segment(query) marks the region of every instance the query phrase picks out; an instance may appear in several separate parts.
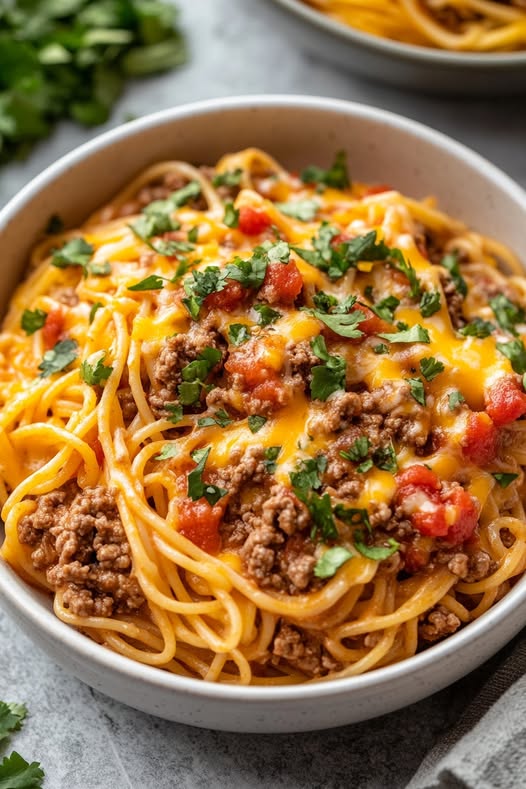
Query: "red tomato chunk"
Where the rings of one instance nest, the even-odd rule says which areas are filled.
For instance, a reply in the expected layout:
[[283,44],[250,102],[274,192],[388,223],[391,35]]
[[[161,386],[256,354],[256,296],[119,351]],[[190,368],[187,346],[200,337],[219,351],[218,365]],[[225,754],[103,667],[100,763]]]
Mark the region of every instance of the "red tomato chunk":
[[292,304],[301,291],[303,286],[303,279],[295,261],[290,261],[285,264],[277,262],[268,264],[263,285],[260,292],[260,296],[271,303],[275,303]]
[[484,412],[476,412],[469,415],[467,420],[466,433],[462,442],[463,454],[476,465],[483,466],[491,462],[496,456],[498,448],[498,432],[496,427],[490,416]]
[[64,329],[64,317],[62,311],[59,309],[52,309],[47,316],[42,330],[43,340],[46,349],[52,349],[57,343]]
[[217,504],[212,507],[204,498],[196,501],[186,498],[179,503],[179,532],[201,549],[209,553],[217,553],[221,546],[221,538],[219,534],[219,527],[223,514],[223,506]]
[[249,206],[242,206],[239,210],[239,218],[238,227],[240,231],[246,235],[254,236],[262,233],[273,223],[267,213],[261,210],[253,208]]
[[500,426],[508,424],[514,421],[526,413],[526,395],[514,378],[510,377],[502,377],[490,386],[485,395],[486,411],[493,421],[495,425]]
[[211,294],[204,299],[204,306],[210,310],[215,309],[221,309],[228,312],[236,309],[247,293],[246,289],[237,281],[232,280],[228,282],[223,290]]

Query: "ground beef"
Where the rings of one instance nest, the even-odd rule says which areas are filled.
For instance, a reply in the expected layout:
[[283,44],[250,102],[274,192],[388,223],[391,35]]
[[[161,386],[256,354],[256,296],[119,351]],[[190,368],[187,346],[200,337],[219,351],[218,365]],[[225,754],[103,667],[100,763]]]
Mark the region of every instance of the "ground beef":
[[422,641],[431,643],[439,640],[455,632],[461,626],[461,620],[454,614],[444,607],[439,605],[426,615],[425,618],[418,628],[419,636]]
[[276,665],[285,662],[310,677],[319,677],[343,668],[329,653],[323,645],[322,637],[282,621],[274,638],[272,646],[272,662]]
[[17,529],[20,542],[35,547],[31,557],[35,568],[46,572],[47,579],[53,588],[63,592],[64,605],[74,614],[80,616],[110,616],[115,613],[135,611],[143,605],[144,598],[132,571],[131,551],[121,522],[112,491],[100,486],[80,489],[73,481],[58,489],[37,498],[35,511],[21,519]]
[[137,407],[131,388],[128,386],[117,391],[117,396],[122,412],[123,419],[125,424],[129,424],[135,417],[138,411]]
[[284,365],[285,375],[289,380],[292,386],[299,389],[306,390],[309,386],[312,379],[312,367],[320,364],[320,360],[313,352],[309,341],[305,340],[298,343],[289,341],[285,348],[285,354]]
[[359,395],[354,392],[336,392],[325,404],[320,406],[312,415],[309,420],[308,427],[310,435],[326,434],[343,430],[349,426],[354,418],[359,416],[361,412],[361,400]]
[[310,519],[310,515],[306,506],[287,488],[279,484],[275,484],[270,491],[270,497],[265,500],[262,509],[262,517],[263,523],[270,525],[279,527],[285,533],[290,536],[298,530],[304,529],[308,524]]
[[268,475],[264,462],[265,450],[263,446],[257,445],[248,448],[246,451],[234,449],[230,457],[230,464],[226,467],[219,470],[213,482],[221,487],[226,488],[232,497],[237,497],[243,486],[249,481],[254,484],[261,485]]
[[175,335],[166,339],[154,364],[154,385],[149,395],[150,406],[156,415],[161,417],[166,415],[165,407],[167,403],[173,403],[177,401],[177,387],[182,381],[181,370],[191,362],[196,360],[206,347],[216,348],[222,352],[222,359],[214,369],[212,374],[216,375],[222,364],[226,355],[225,348],[226,344],[221,336],[215,329],[197,323],[192,325],[188,332]]
[[463,304],[464,298],[458,291],[452,279],[446,275],[440,277],[448,311],[453,328],[458,329],[466,325],[466,320],[463,311]]
[[471,554],[467,554],[460,552],[455,553],[451,559],[447,562],[448,569],[466,583],[475,583],[484,579],[495,572],[498,566],[496,562],[493,561],[488,553],[482,550],[478,550]]

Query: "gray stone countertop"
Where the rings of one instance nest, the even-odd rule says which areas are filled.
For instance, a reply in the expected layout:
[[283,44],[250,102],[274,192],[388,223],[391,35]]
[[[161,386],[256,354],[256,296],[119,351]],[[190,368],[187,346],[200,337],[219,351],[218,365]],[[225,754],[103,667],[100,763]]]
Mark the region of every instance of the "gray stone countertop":
[[[242,735],[200,730],[150,717],[104,697],[61,671],[0,612],[0,698],[27,702],[31,714],[11,745],[28,759],[40,761],[46,773],[45,789],[146,789],[252,787],[298,789],[302,787],[390,789],[403,788],[435,741],[455,722],[491,672],[498,657],[453,686],[413,706],[372,721],[324,732],[288,735]],[[526,103],[518,99],[455,100],[404,93],[342,73],[296,50],[280,32],[264,0],[177,0],[191,49],[190,63],[177,71],[130,86],[106,127],[119,124],[128,114],[139,115],[189,101],[220,96],[261,93],[304,93],[349,99],[389,109],[438,128],[474,148],[526,186]],[[0,175],[0,205],[48,164],[104,128],[91,132],[64,123],[49,140],[41,144],[26,162],[4,168]]]

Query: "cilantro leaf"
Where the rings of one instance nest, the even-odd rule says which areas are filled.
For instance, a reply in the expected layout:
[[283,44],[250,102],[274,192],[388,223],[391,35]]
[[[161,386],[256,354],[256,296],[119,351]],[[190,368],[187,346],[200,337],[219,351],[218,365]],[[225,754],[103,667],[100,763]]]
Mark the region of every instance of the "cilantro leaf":
[[78,357],[78,347],[75,341],[67,339],[59,342],[55,345],[53,349],[49,350],[44,353],[42,361],[37,368],[41,371],[40,377],[46,377],[65,369]]
[[238,346],[246,342],[250,339],[251,335],[250,328],[245,324],[231,324],[228,329],[229,337],[230,341],[234,346]]
[[387,545],[367,545],[364,539],[364,534],[362,530],[356,529],[353,534],[354,545],[359,552],[367,558],[377,561],[382,561],[388,558],[398,551],[400,544],[392,538],[386,539]]
[[153,274],[140,281],[136,283],[132,286],[128,286],[128,290],[133,291],[138,291],[159,290],[163,288],[165,279],[163,277]]
[[465,402],[465,398],[460,391],[457,390],[450,393],[448,398],[449,408],[450,411],[454,411],[459,405]]
[[322,496],[315,492],[311,491],[307,494],[296,491],[296,495],[300,498],[307,507],[311,516],[313,522],[313,526],[311,532],[311,538],[319,534],[323,541],[333,540],[338,538],[338,531],[333,516],[330,497],[327,492]]
[[226,270],[226,276],[230,279],[240,282],[243,287],[257,289],[263,284],[269,260],[267,255],[261,247],[256,247],[253,256],[248,260],[243,260],[237,257],[232,263],[227,265]]
[[397,471],[398,467],[396,455],[392,440],[390,443],[380,447],[374,451],[372,458],[375,465],[378,469],[387,471],[393,473]]
[[239,223],[239,209],[235,209],[233,202],[229,202],[225,204],[225,211],[223,219],[223,223],[230,228],[237,228]]
[[427,330],[418,324],[416,324],[409,329],[400,331],[393,333],[378,333],[379,337],[393,343],[430,343],[430,337]]
[[90,309],[89,318],[90,325],[93,321],[95,317],[96,312],[103,306],[102,302],[95,302],[94,303]]
[[311,341],[311,347],[316,356],[327,363],[324,365],[318,365],[313,367],[311,371],[312,377],[310,388],[311,394],[314,399],[325,401],[333,392],[345,389],[345,385],[346,363],[343,357],[329,354],[326,347],[325,341],[322,335],[319,335]]
[[239,185],[244,171],[240,168],[236,168],[235,170],[215,174],[212,179],[212,185],[216,188],[220,186],[234,187]]
[[412,395],[416,402],[425,407],[425,394],[424,385],[421,379],[417,378],[409,378],[406,379],[410,386],[411,395]]
[[0,742],[11,733],[20,729],[27,714],[27,709],[24,704],[8,703],[0,701]]
[[464,298],[467,294],[467,284],[462,276],[460,272],[458,254],[454,252],[444,256],[441,261],[441,265],[448,270],[454,285],[458,293]]
[[47,313],[40,309],[36,309],[33,311],[26,309],[22,312],[21,323],[21,328],[25,331],[27,335],[31,335],[44,326],[47,317]]
[[176,209],[185,205],[189,202],[198,198],[201,193],[201,186],[199,182],[195,180],[193,180],[171,194],[168,199]]
[[357,324],[367,319],[365,313],[359,310],[346,313],[335,312],[331,313],[326,313],[310,308],[304,310],[322,322],[338,335],[348,338],[358,338],[362,337],[364,333],[357,328]]
[[266,424],[267,418],[263,416],[259,415],[249,415],[247,420],[250,431],[255,434]]
[[188,487],[188,496],[194,501],[204,497],[212,507],[223,497],[227,495],[228,491],[217,486],[204,482],[202,476],[206,462],[211,451],[211,447],[195,450],[191,454],[192,459],[197,463],[196,468],[191,471],[188,475],[187,483]]
[[338,299],[332,295],[326,293],[321,291],[313,295],[313,301],[316,309],[324,313],[329,313],[332,307],[336,307],[338,304]]
[[329,169],[325,170],[317,166],[312,165],[304,169],[301,173],[301,179],[304,183],[313,184],[318,184],[338,189],[344,189],[350,187],[350,181],[347,169],[347,159],[345,151],[342,150],[337,152],[333,163]]
[[334,509],[334,515],[348,525],[364,525],[370,533],[372,529],[367,509],[363,508],[348,508],[341,504],[338,504]]
[[0,765],[0,789],[40,789],[44,775],[39,763],[35,762],[29,763],[14,750],[10,755],[5,757]]
[[387,260],[392,252],[383,241],[376,243],[376,231],[371,231],[364,236],[360,236],[335,244],[334,239],[341,235],[339,229],[331,226],[327,222],[323,222],[317,236],[312,239],[313,250],[305,250],[296,246],[291,247],[300,257],[310,264],[326,272],[331,279],[340,279],[351,267],[355,268],[360,261]]
[[264,456],[265,457],[264,464],[266,471],[270,474],[275,473],[277,466],[276,460],[281,452],[282,446],[272,446],[265,449]]
[[496,346],[499,351],[510,360],[513,370],[520,375],[526,373],[526,349],[522,340],[516,339],[509,342],[503,343],[496,343]]
[[383,343],[382,343],[373,347],[373,352],[378,355],[385,354],[389,354],[389,350],[388,346]]
[[199,427],[204,427],[213,426],[217,425],[223,428],[233,423],[233,419],[228,415],[224,409],[220,409],[212,416],[199,418],[197,423]]
[[426,291],[422,293],[419,306],[422,316],[426,318],[431,316],[441,309],[441,299],[439,291]]
[[86,359],[81,363],[79,371],[81,379],[91,386],[102,385],[103,381],[107,380],[113,371],[113,367],[104,365],[105,353],[103,356],[97,360],[96,365],[91,365]]
[[473,336],[480,339],[486,338],[495,330],[495,326],[491,322],[484,320],[477,316],[469,323],[465,326],[458,329],[458,332],[464,336]]
[[359,462],[366,458],[368,454],[370,446],[370,442],[367,436],[363,435],[356,439],[350,449],[340,451],[340,456],[343,458],[353,462]]
[[164,410],[168,411],[170,415],[167,420],[176,424],[183,418],[183,408],[181,404],[165,403],[164,406]]
[[305,492],[311,490],[318,490],[322,485],[321,474],[323,474],[327,468],[327,458],[323,455],[301,461],[294,471],[289,474],[290,479],[292,486],[296,492],[300,491]]
[[381,300],[377,305],[370,305],[369,308],[380,318],[390,323],[394,322],[394,313],[401,301],[393,295],[391,295]]
[[92,276],[101,277],[107,276],[111,274],[112,268],[110,263],[107,261],[99,264],[93,263],[88,264],[87,270]]
[[199,231],[199,225],[194,226],[188,230],[187,237],[189,242],[193,244],[197,243],[198,239]]
[[500,293],[489,300],[490,307],[493,311],[498,324],[502,329],[509,332],[514,335],[518,335],[515,328],[516,324],[523,324],[526,320],[526,314],[523,308],[510,301],[504,294]]
[[266,326],[272,324],[282,317],[282,313],[278,311],[273,309],[265,304],[254,304],[253,308],[258,314],[258,321],[257,321],[260,326]]
[[56,267],[60,268],[64,268],[72,266],[80,266],[86,272],[88,264],[95,249],[82,238],[78,238],[74,238],[67,242],[59,249],[54,250],[52,255],[51,264]]
[[354,555],[346,548],[342,546],[336,546],[326,550],[316,564],[314,568],[314,575],[319,578],[323,579],[333,577],[338,569]]
[[179,452],[179,448],[176,442],[166,442],[162,448],[159,454],[154,457],[155,460],[165,460],[176,456]]
[[499,485],[499,486],[503,488],[507,488],[514,480],[518,478],[519,474],[515,473],[495,472],[491,474],[495,479]]
[[404,274],[408,280],[410,287],[409,294],[411,298],[416,299],[420,297],[422,292],[420,282],[413,267],[410,262],[405,259],[403,254],[399,248],[392,248],[390,251],[390,265],[396,270]]
[[188,298],[182,300],[185,306],[194,320],[198,318],[200,309],[206,297],[214,293],[222,291],[226,287],[227,271],[223,270],[216,266],[209,266],[202,271],[193,271],[191,276],[184,281],[183,286]]
[[192,405],[199,401],[202,389],[205,387],[205,381],[212,369],[221,361],[222,355],[220,351],[214,348],[206,346],[198,355],[197,359],[191,362],[181,369],[181,375],[183,383],[179,384],[177,389],[180,402],[183,405]]
[[423,358],[420,361],[420,370],[423,376],[427,381],[431,381],[445,369],[444,364],[433,357]]
[[277,209],[286,215],[304,222],[312,221],[318,212],[320,205],[317,200],[309,199],[304,199],[283,203],[276,203],[275,205]]

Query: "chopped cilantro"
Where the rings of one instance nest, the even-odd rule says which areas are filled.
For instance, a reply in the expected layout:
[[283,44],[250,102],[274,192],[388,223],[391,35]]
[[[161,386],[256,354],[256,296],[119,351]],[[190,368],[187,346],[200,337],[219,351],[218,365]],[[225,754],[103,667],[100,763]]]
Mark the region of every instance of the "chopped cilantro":
[[224,409],[219,409],[213,416],[200,418],[197,423],[199,427],[205,427],[217,425],[223,428],[233,423],[232,419]]
[[314,575],[319,578],[323,579],[332,577],[341,566],[350,559],[353,555],[348,549],[342,546],[336,546],[326,550],[316,564],[314,568]]
[[40,377],[46,377],[65,369],[78,357],[78,347],[75,341],[67,339],[59,342],[55,345],[53,349],[49,350],[44,353],[42,361],[37,368],[41,371]]
[[188,496],[194,501],[204,497],[209,504],[213,506],[223,497],[229,492],[227,490],[203,481],[202,476],[206,462],[211,451],[211,447],[194,450],[191,454],[192,459],[198,464],[188,475]]
[[14,750],[9,756],[5,756],[3,760],[0,764],[0,789],[40,789],[44,775],[39,763],[35,762],[29,763]]
[[518,324],[523,324],[526,320],[526,315],[524,309],[510,301],[504,294],[500,293],[488,301],[493,311],[498,324],[502,329],[509,332],[514,335],[518,335],[515,326]]
[[311,394],[314,399],[318,399],[324,401],[334,392],[340,390],[344,390],[345,386],[346,363],[343,357],[329,354],[326,347],[325,341],[322,335],[319,335],[311,341],[311,346],[313,351],[316,356],[326,363],[325,365],[317,365],[312,368],[312,380],[310,386]]
[[345,459],[358,463],[367,457],[370,446],[370,442],[367,436],[361,436],[356,439],[350,449],[340,451],[340,456]]
[[253,308],[258,314],[258,321],[257,321],[260,326],[266,326],[272,324],[282,317],[282,313],[278,311],[273,309],[265,304],[254,304]]
[[267,418],[263,416],[259,415],[249,415],[247,420],[250,431],[255,434],[266,424]]
[[187,297],[182,299],[184,305],[194,320],[198,319],[199,313],[202,305],[206,297],[214,293],[222,291],[226,286],[227,272],[216,266],[210,266],[202,271],[193,271],[191,276],[184,281],[183,286]]
[[374,452],[372,458],[374,463],[377,468],[393,473],[397,472],[398,466],[395,450],[392,441],[390,443],[380,447]]
[[44,326],[47,317],[47,313],[41,309],[37,309],[33,311],[26,309],[22,312],[21,323],[21,328],[25,331],[27,335],[31,335]]
[[196,360],[193,361],[181,369],[181,374],[183,381],[178,387],[179,400],[182,405],[192,405],[199,401],[202,389],[205,387],[205,381],[212,369],[218,364],[222,357],[221,352],[214,348],[206,346],[199,354]]
[[313,526],[311,530],[311,537],[313,538],[320,534],[322,541],[334,540],[338,538],[338,532],[332,512],[330,496],[327,492],[322,496],[315,492],[311,491],[302,500],[301,495],[296,494],[303,502],[307,506],[313,522]]
[[182,420],[183,416],[183,407],[181,404],[169,403],[164,403],[164,409],[171,415],[167,419],[171,422],[176,424]]
[[505,472],[500,473],[496,472],[491,474],[495,479],[499,485],[499,486],[503,488],[507,488],[514,480],[518,478],[519,475],[516,473],[503,473]]
[[357,324],[367,319],[364,312],[360,310],[356,310],[352,312],[344,313],[339,312],[325,313],[318,310],[308,308],[304,310],[322,322],[338,335],[348,338],[359,338],[363,336],[363,332],[357,328]]
[[334,509],[334,515],[348,525],[364,525],[371,532],[371,526],[368,511],[364,508],[348,508],[341,504],[338,504]]
[[248,260],[243,260],[237,257],[232,263],[227,265],[225,274],[230,279],[240,282],[243,287],[257,289],[259,289],[263,283],[268,265],[268,257],[260,246],[255,248],[253,256]]
[[182,207],[189,202],[198,198],[201,193],[201,186],[199,182],[195,180],[193,180],[171,194],[168,199],[172,204],[176,208]]
[[64,268],[72,266],[80,266],[86,275],[88,264],[95,249],[82,238],[78,238],[74,238],[67,242],[59,249],[54,250],[52,255],[51,264],[56,267],[60,268]]
[[449,406],[449,411],[453,411],[461,404],[465,402],[465,398],[460,391],[456,390],[449,394],[448,400]]
[[313,295],[313,301],[315,306],[318,311],[325,313],[329,313],[332,307],[336,307],[338,304],[338,299],[332,295],[326,293],[321,291]]
[[159,290],[163,288],[165,279],[163,277],[153,274],[138,282],[133,285],[128,287],[128,290],[133,291],[138,291]]
[[419,306],[422,317],[426,318],[431,316],[441,309],[441,297],[439,291],[426,291],[422,293]]
[[389,354],[389,350],[388,346],[383,343],[382,343],[373,347],[373,352],[378,355],[385,354]]
[[176,442],[166,442],[162,448],[159,454],[154,457],[155,460],[165,460],[176,456],[179,452],[179,448]]
[[509,342],[503,343],[496,343],[496,346],[499,351],[510,360],[513,370],[520,375],[526,374],[526,349],[522,340],[516,339]]
[[242,179],[243,171],[240,167],[233,170],[215,174],[212,178],[212,183],[215,188],[222,186],[234,187],[239,185]]
[[79,371],[81,379],[91,386],[102,385],[103,381],[107,380],[113,371],[113,367],[104,365],[105,354],[103,354],[101,358],[98,359],[95,365],[90,365],[86,359],[81,363]]
[[23,722],[27,714],[27,710],[25,705],[0,701],[0,742],[7,737],[13,732],[20,730]]
[[266,448],[264,454],[265,460],[263,461],[266,471],[270,474],[274,474],[276,470],[277,466],[276,462],[282,448],[281,446],[273,446]]
[[321,475],[324,473],[327,467],[327,459],[323,454],[319,456],[300,461],[294,472],[290,472],[290,480],[295,492],[300,491],[306,492],[310,490],[318,490],[322,485]]
[[103,305],[102,303],[97,301],[98,302],[94,302],[94,303],[90,309],[89,318],[90,325],[93,321],[96,313]]
[[319,204],[316,200],[308,199],[304,199],[296,201],[283,203],[276,203],[275,205],[277,209],[286,215],[304,222],[312,221],[316,215],[319,208]]
[[227,202],[225,205],[225,210],[223,219],[223,223],[230,228],[237,228],[239,223],[239,209],[235,209],[233,202]]
[[367,545],[364,539],[364,532],[360,529],[356,529],[353,534],[354,545],[361,554],[367,558],[377,561],[383,561],[396,553],[400,546],[398,542],[392,538],[386,539],[387,545]]
[[88,264],[87,270],[92,276],[101,277],[107,276],[111,274],[112,268],[110,263],[107,261],[99,264],[95,263]]
[[379,337],[393,343],[430,343],[430,338],[428,330],[417,324],[408,329],[399,331],[395,333],[378,333]]
[[412,395],[416,402],[425,407],[425,395],[424,384],[420,378],[409,378],[406,379],[410,386],[411,395]]
[[383,241],[376,243],[376,231],[371,231],[365,235],[361,236],[335,244],[334,239],[341,235],[340,230],[323,221],[317,237],[312,238],[313,250],[306,250],[295,246],[291,247],[298,255],[308,263],[326,272],[331,279],[339,279],[351,268],[355,268],[360,261],[369,261],[386,260],[392,252]]
[[491,322],[484,320],[477,316],[469,323],[465,326],[458,329],[459,333],[465,336],[473,336],[480,339],[486,338],[495,330],[495,326]]
[[418,299],[421,295],[421,285],[415,271],[410,262],[405,259],[401,250],[397,248],[390,249],[390,257],[392,258],[389,262],[392,267],[406,276],[410,285],[409,296],[414,299]]
[[373,467],[374,463],[371,457],[361,463],[356,469],[357,473],[365,473],[367,472]]
[[444,255],[441,261],[441,265],[448,270],[454,285],[458,293],[464,298],[467,294],[467,284],[462,276],[460,272],[458,256],[456,252]]
[[338,189],[344,189],[350,187],[350,181],[347,168],[347,159],[345,151],[342,150],[337,152],[333,163],[329,169],[325,170],[317,166],[312,165],[304,169],[301,173],[301,179],[304,183],[313,184],[317,184]]
[[250,328],[245,324],[231,324],[228,329],[229,337],[230,341],[234,346],[238,346],[244,343],[250,339],[251,335]]
[[379,302],[375,305],[370,305],[369,308],[380,318],[390,323],[394,322],[394,313],[401,301],[393,295],[390,295]]
[[193,244],[197,243],[198,239],[199,230],[199,226],[195,225],[190,229],[188,230],[187,237],[188,241]]
[[420,370],[423,376],[427,381],[431,381],[445,369],[443,363],[437,360],[433,356],[428,358],[422,358],[420,361]]

